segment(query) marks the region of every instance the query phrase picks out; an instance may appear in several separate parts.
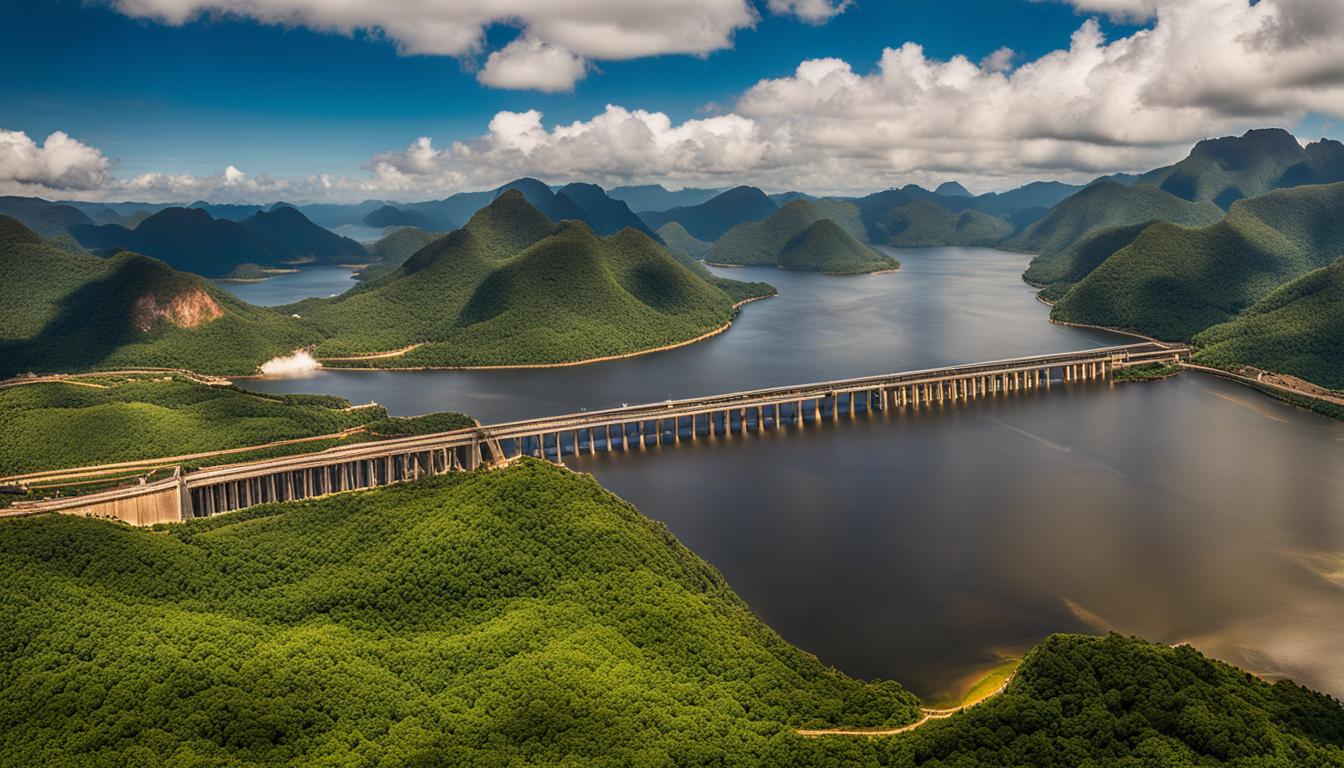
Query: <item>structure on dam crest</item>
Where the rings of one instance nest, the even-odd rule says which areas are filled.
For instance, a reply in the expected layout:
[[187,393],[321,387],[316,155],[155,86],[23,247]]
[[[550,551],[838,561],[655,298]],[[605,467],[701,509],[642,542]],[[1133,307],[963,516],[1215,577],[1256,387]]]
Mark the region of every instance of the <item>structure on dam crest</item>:
[[[214,515],[256,505],[383,486],[433,474],[473,469],[527,455],[559,460],[566,454],[638,449],[739,432],[806,427],[835,419],[901,408],[916,408],[1110,378],[1115,370],[1135,365],[1188,360],[1188,348],[1154,342],[718,395],[483,426],[449,432],[350,445],[313,453],[182,472],[180,466],[165,479],[77,496],[15,503],[9,514],[65,513],[117,519],[139,526]],[[97,467],[81,473],[82,477],[97,475]]]

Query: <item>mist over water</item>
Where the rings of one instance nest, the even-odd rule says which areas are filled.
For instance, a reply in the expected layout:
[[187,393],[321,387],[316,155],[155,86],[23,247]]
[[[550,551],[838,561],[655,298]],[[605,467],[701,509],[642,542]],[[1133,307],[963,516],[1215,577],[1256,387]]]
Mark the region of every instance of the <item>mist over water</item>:
[[[686,545],[717,567],[758,614],[788,640],[855,675],[896,678],[922,695],[934,695],[1004,655],[1017,655],[1050,632],[1115,629],[1162,642],[1192,642],[1207,653],[1264,674],[1285,675],[1338,696],[1344,691],[1344,469],[1344,426],[1214,378],[1186,374],[1169,381],[1139,384],[1087,383],[915,411],[896,411],[805,428],[700,440],[678,447],[566,459],[671,528]],[[356,402],[376,400],[400,415],[455,408],[489,422],[685,396],[1127,343],[1126,336],[1056,326],[1020,279],[1027,257],[990,250],[944,248],[898,252],[904,269],[894,274],[844,279],[755,268],[720,273],[777,285],[781,296],[746,306],[733,330],[699,345],[641,358],[574,368],[519,371],[406,373],[321,371],[309,378],[242,382],[248,389],[337,393]]]

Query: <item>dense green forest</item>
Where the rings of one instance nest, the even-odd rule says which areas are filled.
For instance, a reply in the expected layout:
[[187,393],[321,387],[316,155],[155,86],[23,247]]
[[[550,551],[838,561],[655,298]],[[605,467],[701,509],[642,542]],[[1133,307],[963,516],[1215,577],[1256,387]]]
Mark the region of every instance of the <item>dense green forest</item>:
[[777,765],[774,756],[809,745],[791,733],[794,726],[901,724],[917,718],[916,699],[895,683],[853,681],[782,641],[735,596],[717,572],[680,545],[666,530],[585,477],[531,460],[510,469],[435,477],[415,484],[254,510],[151,532],[67,515],[0,521],[0,607],[6,618],[0,631],[0,762],[9,765],[171,765],[288,763],[340,765]]
[[865,230],[858,207],[852,203],[827,199],[815,200],[796,199],[786,204],[763,221],[739,224],[728,231],[710,248],[705,258],[709,263],[748,266],[772,266],[837,274],[851,274],[896,268],[897,263],[862,242]]
[[14,220],[0,216],[0,266],[7,278],[0,285],[0,378],[26,372],[58,372],[131,367],[182,367],[205,373],[248,373],[265,361],[317,340],[317,334],[298,320],[275,311],[246,304],[198,276],[176,271],[159,261],[127,252],[106,260],[52,246]]
[[1041,288],[1041,297],[1050,301],[1055,301],[1066,293],[1068,289],[1089,274],[1112,254],[1133,242],[1141,232],[1154,222],[1150,221],[1094,231],[1063,250],[1040,254],[1032,260],[1023,276],[1028,283]]
[[1194,341],[1200,347],[1195,361],[1215,367],[1232,368],[1244,365],[1297,376],[1327,387],[1344,390],[1344,261],[1338,260],[1331,265],[1311,272],[1277,289],[1230,321],[1211,327],[1195,336]]
[[1237,202],[1220,223],[1192,230],[1164,222],[1147,227],[1133,242],[1111,255],[1064,295],[1053,308],[1053,319],[1131,329],[1169,340],[1188,340],[1207,327],[1227,321],[1284,283],[1326,265],[1344,253],[1344,184],[1295,187]]
[[970,208],[957,214],[933,202],[919,201],[896,207],[882,215],[879,226],[890,235],[887,244],[897,247],[955,246],[991,246],[1014,233],[1014,227],[1008,220]]
[[704,259],[708,254],[712,244],[695,238],[678,222],[669,222],[658,229],[657,232],[671,250],[676,254],[686,256],[693,260]]
[[1304,146],[1290,133],[1282,129],[1249,130],[1242,136],[1210,139],[1199,142],[1185,159],[1173,165],[1153,170],[1139,177],[1138,183],[1158,186],[1165,191],[1188,200],[1209,200],[1226,209],[1237,200],[1258,196],[1275,189],[1311,184],[1324,184],[1344,181],[1344,143],[1325,139]]
[[539,364],[567,362],[634,352],[689,340],[727,323],[733,316],[733,302],[758,289],[736,285],[738,295],[731,296],[721,284],[683,265],[667,248],[630,227],[608,237],[599,237],[585,224],[570,220],[557,225],[515,191],[508,191],[477,213],[466,226],[417,251],[397,272],[330,300],[310,300],[284,308],[316,326],[325,339],[315,354],[326,357],[392,350],[419,343],[408,355],[355,363],[384,367]]
[[0,521],[0,608],[6,617],[0,639],[0,763],[59,766],[252,764],[397,765],[975,766],[1190,765],[1344,765],[1344,711],[1336,701],[1283,681],[1271,685],[1184,647],[1168,648],[1129,638],[1054,636],[1030,651],[1005,692],[959,715],[898,736],[801,738],[794,727],[899,725],[917,718],[916,700],[895,683],[854,681],[787,644],[754,616],[711,567],[589,477],[528,459],[510,469],[441,476],[397,487],[274,506],[148,531],[85,518],[52,516]]
[[[58,382],[29,384],[0,390],[0,424],[0,475],[161,457],[234,448],[296,438],[335,433],[358,426],[378,424],[380,433],[392,434],[402,420],[389,419],[381,406],[348,410],[350,404],[341,398],[310,395],[262,395],[227,386],[208,386],[176,377],[139,376],[123,378],[96,377],[86,381],[93,386]],[[435,415],[462,427],[460,414]]]
[[899,262],[860,242],[833,220],[824,218],[813,223],[786,243],[778,258],[778,267],[785,269],[816,271],[834,275],[851,275],[898,269]]
[[367,247],[371,261],[368,266],[355,275],[358,280],[369,281],[394,273],[414,253],[443,235],[411,227],[404,227],[390,233]]
[[1005,247],[1041,254],[1053,254],[1064,250],[1091,234],[1107,229],[1154,221],[1162,221],[1191,226],[1215,223],[1222,218],[1224,212],[1211,202],[1189,202],[1150,185],[1127,186],[1111,181],[1101,181],[1090,186],[1054,206],[1047,215],[1004,243]]

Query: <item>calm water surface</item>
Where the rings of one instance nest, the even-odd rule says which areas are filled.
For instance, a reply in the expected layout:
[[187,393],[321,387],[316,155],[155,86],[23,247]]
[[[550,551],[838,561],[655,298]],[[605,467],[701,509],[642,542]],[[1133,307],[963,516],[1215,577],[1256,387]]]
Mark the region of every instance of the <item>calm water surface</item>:
[[279,274],[265,280],[252,282],[216,281],[217,285],[245,301],[258,306],[275,306],[292,303],[310,297],[331,297],[347,291],[357,283],[351,278],[354,271],[348,268],[336,267],[308,267],[295,272]]
[[[1289,676],[1339,696],[1344,690],[1344,427],[1213,378],[1188,374],[1166,382],[1120,385],[1096,383],[914,412],[896,412],[815,428],[705,440],[681,448],[569,459],[672,531],[719,570],[760,616],[789,640],[856,676],[896,678],[924,696],[955,689],[978,669],[1021,652],[1050,632],[1116,629],[1163,642],[1190,641],[1208,653],[1265,674]],[[576,368],[505,372],[322,372],[312,378],[245,382],[253,389],[336,393],[357,401],[375,400],[402,414],[456,408],[492,421],[684,396],[1122,343],[1116,334],[1055,327],[1019,277],[1026,257],[987,249],[902,250],[900,273],[847,279],[752,268],[724,273],[774,283],[782,295],[747,306],[732,331],[700,345],[641,358]]]

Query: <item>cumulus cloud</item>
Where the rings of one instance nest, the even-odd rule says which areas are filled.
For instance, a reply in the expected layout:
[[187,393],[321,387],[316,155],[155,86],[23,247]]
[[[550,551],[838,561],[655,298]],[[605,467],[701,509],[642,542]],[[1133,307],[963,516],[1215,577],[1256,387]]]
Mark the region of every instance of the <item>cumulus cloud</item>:
[[481,83],[498,88],[552,92],[570,91],[586,72],[587,64],[583,59],[563,49],[536,39],[524,36],[516,39],[500,50],[491,53],[476,77]]
[[[524,174],[556,182],[584,179],[606,184],[660,182],[674,186],[745,183],[826,193],[855,192],[908,183],[935,183],[951,176],[980,189],[999,189],[1043,177],[1079,182],[1101,173],[1151,168],[1178,159],[1200,138],[1238,133],[1252,127],[1295,125],[1308,112],[1344,119],[1344,24],[1319,14],[1336,0],[1163,0],[1151,28],[1109,41],[1096,20],[1084,20],[1064,48],[1022,62],[1005,48],[976,63],[962,56],[936,60],[915,42],[887,49],[871,68],[834,58],[803,60],[789,76],[760,81],[723,109],[677,123],[664,113],[611,105],[589,119],[548,126],[538,110],[498,112],[480,135],[437,143],[428,136],[370,159],[365,176],[279,179],[232,170],[202,178],[149,174],[112,185],[109,196],[156,196],[160,199],[356,199],[375,196],[410,200],[493,186]],[[522,63],[536,51],[524,46],[518,54]]]
[[0,192],[39,194],[47,190],[89,190],[102,188],[111,180],[111,163],[98,149],[83,143],[60,131],[50,134],[40,146],[22,131],[0,130]]
[[[219,15],[250,19],[261,23],[302,26],[324,32],[351,34],[362,31],[394,41],[402,53],[459,56],[483,54],[486,28],[500,23],[521,27],[521,37],[488,57],[481,82],[510,88],[529,87],[528,82],[539,83],[544,89],[565,90],[584,73],[583,60],[617,60],[664,54],[704,54],[730,47],[735,31],[755,25],[758,16],[750,0],[540,0],[402,0],[398,2],[352,2],[348,0],[110,0],[114,8],[127,15],[177,25],[205,16]],[[793,0],[785,5],[806,6],[797,13],[816,11],[833,4],[828,0]],[[542,66],[559,65],[560,75],[542,72]],[[565,86],[555,87],[562,75],[569,80]]]
[[1173,5],[1183,0],[1060,0],[1073,6],[1080,12],[1104,14],[1116,21],[1135,22],[1151,19],[1162,5]]
[[768,0],[768,7],[771,12],[782,14],[792,14],[809,23],[822,24],[843,12],[852,4],[852,0]]

